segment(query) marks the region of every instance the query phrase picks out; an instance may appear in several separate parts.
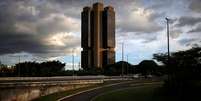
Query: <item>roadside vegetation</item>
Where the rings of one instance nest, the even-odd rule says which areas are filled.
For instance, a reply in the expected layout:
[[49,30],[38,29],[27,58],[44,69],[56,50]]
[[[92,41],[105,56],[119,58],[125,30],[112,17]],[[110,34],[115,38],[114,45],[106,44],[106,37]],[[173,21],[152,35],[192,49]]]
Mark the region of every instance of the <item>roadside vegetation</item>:
[[145,77],[149,74],[162,73],[162,75],[166,75],[166,79],[164,81],[164,85],[160,87],[154,86],[148,86],[136,88],[131,88],[119,91],[112,91],[104,94],[104,95],[98,97],[93,101],[147,101],[201,101],[201,92],[200,94],[201,88],[201,48],[199,47],[194,47],[188,50],[175,52],[171,53],[169,60],[168,61],[167,53],[160,53],[154,54],[154,59],[158,60],[157,61],[162,63],[161,70],[157,70],[161,72],[155,72],[155,68],[149,68],[151,67],[155,67],[154,64],[149,61],[145,61],[140,63],[137,67],[135,71],[142,74],[140,75],[145,75]]
[[159,85],[147,85],[145,86],[133,87],[119,90],[107,92],[94,98],[92,101],[179,101],[177,100],[176,99],[176,98],[170,96],[162,95],[158,92],[158,88],[162,87]]
[[16,64],[15,65],[10,67],[2,64],[0,64],[0,77],[39,77],[62,76],[70,76],[75,75],[79,76],[92,75],[103,75],[112,76],[127,75],[140,74],[144,76],[151,75],[163,76],[163,69],[162,67],[157,65],[153,60],[144,60],[138,65],[133,65],[129,63],[124,61],[120,61],[114,64],[109,65],[103,68],[88,68],[76,70],[65,70],[65,63],[61,63],[60,61],[49,61],[40,63],[34,62],[24,62]]
[[181,100],[196,101],[201,101],[201,92],[200,94],[201,88],[201,47],[194,47],[188,50],[171,53],[169,60],[168,61],[167,54],[162,53],[156,54],[154,54],[154,59],[155,59],[160,62],[161,62],[165,65],[166,69],[167,76],[168,76],[164,84],[163,89],[167,95],[176,96]]

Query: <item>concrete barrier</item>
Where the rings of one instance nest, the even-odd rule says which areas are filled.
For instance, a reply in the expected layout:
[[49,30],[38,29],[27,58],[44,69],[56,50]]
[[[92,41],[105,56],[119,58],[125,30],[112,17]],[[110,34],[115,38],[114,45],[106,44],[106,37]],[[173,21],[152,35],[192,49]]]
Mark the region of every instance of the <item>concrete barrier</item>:
[[73,80],[71,81],[63,81],[45,82],[27,82],[9,83],[1,83],[0,86],[0,101],[28,101],[39,97],[42,96],[50,94],[57,92],[58,92],[75,89],[78,88],[85,87],[96,84],[101,83],[103,83],[103,80]]
[[103,81],[116,80],[126,80],[130,79],[129,77],[121,78],[123,77],[115,76],[72,76],[65,76],[63,77],[10,77],[0,78],[0,101],[28,101],[36,98],[42,96],[58,92],[75,89],[78,88],[85,87],[96,84],[101,83],[105,82]]

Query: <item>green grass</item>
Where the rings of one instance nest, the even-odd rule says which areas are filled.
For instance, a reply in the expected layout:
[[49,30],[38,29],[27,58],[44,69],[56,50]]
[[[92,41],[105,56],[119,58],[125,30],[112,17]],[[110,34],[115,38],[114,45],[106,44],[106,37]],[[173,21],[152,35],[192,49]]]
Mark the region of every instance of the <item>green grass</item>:
[[160,86],[161,85],[146,85],[148,86],[133,87],[125,89],[113,91],[107,92],[104,94],[96,97],[93,101],[178,101],[176,100],[175,99],[171,97],[165,96],[159,92],[158,93]]
[[72,94],[82,91],[93,88],[105,85],[108,85],[109,84],[123,82],[121,81],[108,81],[106,82],[105,82],[101,84],[96,84],[89,86],[81,88],[79,88],[71,90],[64,91],[51,94],[44,96],[42,96],[31,101],[54,101],[58,100],[58,99]]

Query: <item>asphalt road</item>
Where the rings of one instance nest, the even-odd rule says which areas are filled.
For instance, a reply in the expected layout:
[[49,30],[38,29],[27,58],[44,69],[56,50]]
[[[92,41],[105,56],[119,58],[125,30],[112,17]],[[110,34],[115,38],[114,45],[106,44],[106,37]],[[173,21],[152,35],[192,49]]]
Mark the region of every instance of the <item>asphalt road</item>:
[[[79,93],[74,95],[68,96],[65,97],[60,99],[59,101],[89,101],[96,96],[97,96],[104,93],[105,92],[113,90],[124,89],[122,88],[133,87],[142,86],[146,84],[153,84],[150,82],[141,82],[141,83],[138,81],[126,81],[128,82],[124,82],[113,85],[102,87],[96,88],[98,89],[93,89],[88,91]],[[159,83],[158,81],[157,83]]]

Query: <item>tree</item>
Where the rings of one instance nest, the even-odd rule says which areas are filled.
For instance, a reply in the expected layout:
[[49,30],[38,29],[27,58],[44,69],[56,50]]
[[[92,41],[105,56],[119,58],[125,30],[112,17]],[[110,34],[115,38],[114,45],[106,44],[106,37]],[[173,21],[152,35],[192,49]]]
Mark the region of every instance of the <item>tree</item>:
[[171,92],[169,93],[173,93],[181,95],[183,97],[186,95],[197,95],[197,93],[192,93],[199,90],[200,90],[201,72],[201,48],[199,47],[194,47],[188,50],[171,53],[170,59],[168,64],[167,54],[160,53],[158,54],[154,54],[154,59],[155,59],[160,62],[161,62],[166,66],[167,70],[167,74],[169,75],[169,79],[165,81],[165,87]]
[[52,76],[57,75],[66,69],[64,69],[65,64],[62,63],[58,61],[47,61],[49,62],[44,62],[40,64],[40,69],[41,67],[42,74],[49,76]]
[[15,75],[18,76],[52,76],[61,75],[64,70],[65,64],[62,63],[58,61],[50,61],[46,62],[40,63],[33,62],[29,62],[19,63],[15,65]]
[[[134,70],[133,66],[129,63],[124,61],[120,61],[114,64],[109,65],[105,67],[104,68],[104,74],[107,75],[121,75],[123,71],[124,76],[125,75],[128,74],[133,73],[133,68]],[[123,65],[123,70],[122,68]]]
[[0,64],[0,76],[3,77],[9,76],[13,76],[14,69],[15,68],[11,67],[6,66],[8,65]]
[[156,70],[158,66],[153,60],[143,60],[143,61],[139,63],[136,67],[136,71],[137,73],[141,73],[143,76],[147,77],[147,75],[154,74],[156,73]]

